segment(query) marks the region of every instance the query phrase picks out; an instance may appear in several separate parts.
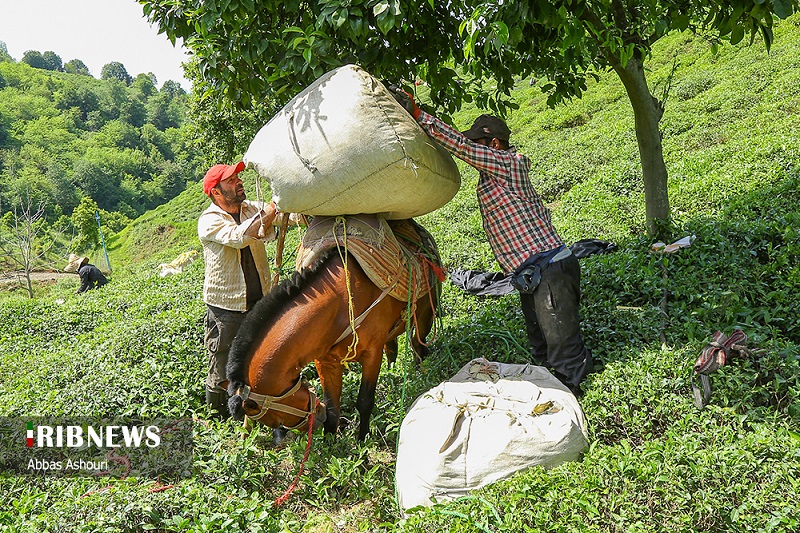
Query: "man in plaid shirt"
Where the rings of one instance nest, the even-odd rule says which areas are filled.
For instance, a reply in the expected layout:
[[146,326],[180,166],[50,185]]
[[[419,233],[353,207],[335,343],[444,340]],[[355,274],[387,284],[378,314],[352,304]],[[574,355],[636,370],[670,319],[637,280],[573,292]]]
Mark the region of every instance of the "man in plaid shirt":
[[580,382],[593,368],[591,354],[585,345],[580,330],[579,302],[580,298],[580,267],[577,259],[564,244],[553,225],[550,213],[529,180],[530,160],[509,145],[510,131],[505,122],[497,117],[486,115],[479,116],[468,131],[460,132],[417,107],[411,95],[399,89],[393,89],[396,98],[412,115],[428,135],[455,156],[476,168],[480,174],[477,191],[484,229],[496,259],[505,272],[513,274],[514,285],[520,290],[521,303],[533,359],[538,364],[552,367],[557,377],[577,395],[581,395]]

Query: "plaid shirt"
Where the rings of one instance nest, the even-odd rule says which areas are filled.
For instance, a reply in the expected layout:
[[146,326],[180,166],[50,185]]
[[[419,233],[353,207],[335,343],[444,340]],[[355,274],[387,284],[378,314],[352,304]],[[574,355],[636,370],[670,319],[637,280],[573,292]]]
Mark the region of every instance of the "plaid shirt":
[[530,161],[525,155],[517,154],[513,147],[508,150],[495,150],[472,141],[447,124],[422,111],[417,121],[429,135],[455,156],[476,168],[480,174],[477,192],[484,228],[496,259],[505,272],[512,272],[532,254],[549,251],[564,244],[552,223],[550,213],[529,180]]

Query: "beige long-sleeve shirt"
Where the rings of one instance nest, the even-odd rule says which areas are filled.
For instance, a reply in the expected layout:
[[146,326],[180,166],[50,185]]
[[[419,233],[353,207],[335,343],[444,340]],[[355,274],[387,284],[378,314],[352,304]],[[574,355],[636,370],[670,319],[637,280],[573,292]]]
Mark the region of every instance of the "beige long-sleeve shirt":
[[258,215],[259,210],[266,207],[265,203],[245,200],[241,206],[240,217],[241,223],[237,224],[233,216],[213,203],[202,213],[198,220],[198,235],[203,247],[205,264],[205,276],[203,292],[203,298],[206,304],[224,309],[243,312],[247,311],[246,284],[241,265],[241,251],[246,247],[250,248],[261,283],[262,293],[266,294],[272,287],[267,253],[264,241],[276,239],[276,230],[272,224],[263,241],[244,234]]

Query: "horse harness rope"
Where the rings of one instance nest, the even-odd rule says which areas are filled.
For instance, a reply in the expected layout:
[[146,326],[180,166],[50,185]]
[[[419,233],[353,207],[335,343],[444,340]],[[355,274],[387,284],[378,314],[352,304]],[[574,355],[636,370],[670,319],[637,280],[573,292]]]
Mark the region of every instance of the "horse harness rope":
[[272,396],[252,392],[250,386],[246,385],[237,391],[237,395],[241,397],[243,402],[249,399],[255,402],[261,411],[255,416],[248,415],[249,418],[260,421],[270,409],[295,416],[301,417],[301,421],[297,424],[286,428],[292,430],[297,429],[307,422],[311,416],[315,413],[316,409],[320,402],[317,398],[313,388],[306,386],[309,394],[309,409],[305,411],[280,403],[279,402],[295,394],[305,382],[301,374],[296,383],[285,393],[279,396]]
[[334,342],[333,345],[337,344],[343,340],[357,329],[360,324],[365,320],[370,311],[382,301],[391,291],[395,287],[396,283],[386,288],[368,308],[357,317],[353,321]]

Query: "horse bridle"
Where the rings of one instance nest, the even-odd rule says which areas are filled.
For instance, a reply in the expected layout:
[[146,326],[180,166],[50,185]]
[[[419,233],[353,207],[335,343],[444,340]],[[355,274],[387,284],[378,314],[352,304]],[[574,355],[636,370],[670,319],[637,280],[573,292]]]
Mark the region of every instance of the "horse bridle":
[[[260,410],[258,414],[254,416],[248,415],[248,417],[254,420],[259,420],[264,417],[269,410],[277,411],[296,416],[301,417],[301,421],[297,424],[286,428],[291,430],[298,429],[309,421],[310,416],[314,413],[320,403],[313,389],[307,386],[306,382],[300,374],[296,383],[285,393],[279,396],[273,396],[260,394],[252,392],[250,386],[246,385],[241,389],[237,390],[237,394],[241,397],[243,402],[249,399],[257,404]],[[290,397],[300,389],[302,385],[306,385],[309,395],[309,409],[305,411],[280,403],[280,401]]]

